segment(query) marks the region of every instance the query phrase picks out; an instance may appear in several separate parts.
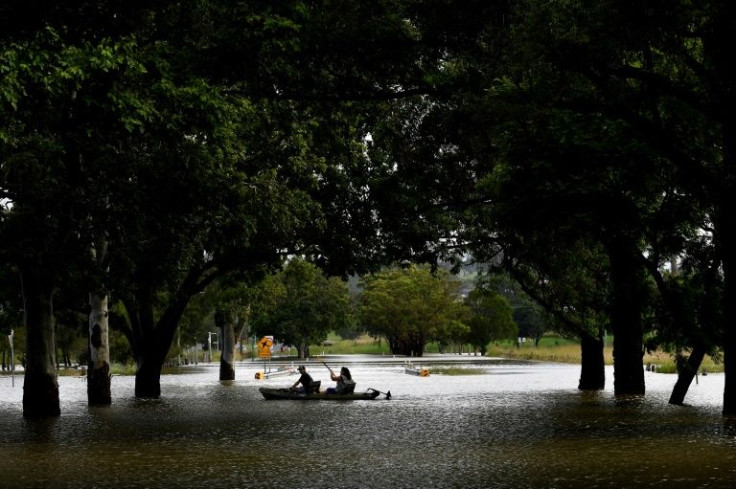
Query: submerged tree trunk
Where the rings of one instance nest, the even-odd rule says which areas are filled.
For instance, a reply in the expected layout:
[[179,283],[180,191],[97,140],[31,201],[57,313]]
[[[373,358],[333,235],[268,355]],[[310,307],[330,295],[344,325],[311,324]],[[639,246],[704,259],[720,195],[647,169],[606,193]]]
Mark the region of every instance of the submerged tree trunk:
[[578,390],[601,390],[605,388],[605,375],[604,342],[600,335],[597,337],[591,334],[585,334],[581,336],[581,373]]
[[40,418],[60,415],[59,389],[57,379],[55,343],[53,317],[53,287],[45,280],[44,272],[32,268],[21,271],[24,314],[24,320],[26,328],[26,357],[23,400],[23,416],[27,418]]
[[677,361],[678,377],[670,398],[668,403],[679,405],[683,404],[687,392],[701,364],[706,352],[705,346],[699,345],[694,347],[686,361]]
[[614,395],[643,395],[645,391],[643,360],[643,334],[642,311],[646,293],[643,283],[643,274],[636,259],[628,249],[625,240],[618,238],[609,247],[613,293],[611,320],[614,336],[613,354],[614,360]]
[[[724,365],[724,383],[723,414],[729,416],[736,416],[736,276],[736,221],[736,205],[729,202],[722,205],[721,213],[727,214],[721,218],[718,235],[723,261],[724,290],[723,297],[724,333],[723,353]],[[736,155],[730,159],[730,164],[736,165]]]
[[132,346],[136,357],[137,365],[135,380],[135,396],[141,398],[159,398],[161,393],[160,384],[160,377],[166,358],[175,336],[178,321],[184,306],[167,309],[158,321],[154,320],[153,296],[150,292],[139,294],[135,304],[126,305],[131,320],[132,330],[130,337]]
[[215,315],[215,323],[220,331],[220,344],[222,348],[220,366],[220,380],[235,380],[235,373],[233,365],[234,357],[234,326],[232,321],[228,321],[227,314],[218,311]]
[[164,364],[175,337],[180,320],[191,297],[201,291],[218,276],[215,272],[203,277],[208,267],[204,267],[189,272],[177,291],[171,295],[171,300],[156,321],[156,297],[158,289],[144,271],[137,278],[135,292],[123,298],[130,323],[130,328],[126,333],[135,354],[137,363],[135,386],[135,396],[141,398],[159,398],[161,394],[160,377]]
[[160,379],[163,366],[163,361],[158,354],[149,352],[139,357],[135,378],[135,396],[138,398],[159,399],[161,394]]
[[[725,314],[724,323],[725,335],[723,348],[724,352],[723,356],[724,360],[724,384],[723,415],[732,416],[736,415],[736,303],[724,304]],[[726,284],[724,296],[724,302],[732,301],[736,300],[736,287],[735,280],[726,277]]]
[[90,354],[87,377],[87,386],[88,402],[90,406],[111,404],[111,387],[109,345],[109,332],[108,297],[104,293],[100,294],[91,293],[89,300],[90,307],[89,322],[89,350]]

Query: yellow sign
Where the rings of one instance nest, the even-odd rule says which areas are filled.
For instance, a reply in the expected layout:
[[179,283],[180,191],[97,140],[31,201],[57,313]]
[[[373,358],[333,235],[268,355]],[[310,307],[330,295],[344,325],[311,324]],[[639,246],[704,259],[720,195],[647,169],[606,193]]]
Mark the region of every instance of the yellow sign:
[[259,353],[260,358],[271,358],[271,349],[273,346],[273,341],[271,337],[265,336],[258,341]]

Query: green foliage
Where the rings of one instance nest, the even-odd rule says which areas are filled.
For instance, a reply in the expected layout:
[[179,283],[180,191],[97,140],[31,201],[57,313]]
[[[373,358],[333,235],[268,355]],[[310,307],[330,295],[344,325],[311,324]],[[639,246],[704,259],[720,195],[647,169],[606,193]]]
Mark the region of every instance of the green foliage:
[[267,276],[256,289],[251,307],[253,326],[257,335],[272,335],[278,340],[296,347],[301,357],[308,355],[309,344],[317,344],[326,339],[329,331],[342,328],[351,321],[351,305],[347,284],[336,277],[325,277],[320,269],[303,259],[294,258],[287,263],[283,270],[274,275]]
[[466,331],[458,321],[461,314],[458,305],[458,282],[450,277],[448,272],[440,269],[433,274],[427,266],[410,266],[405,268],[391,268],[364,278],[360,309],[361,323],[369,332],[386,338],[393,353],[410,356],[422,356],[426,344],[432,337],[441,337],[448,328],[460,332]]
[[108,340],[109,342],[110,358],[113,363],[122,365],[126,365],[135,363],[135,358],[129,341],[121,332],[111,329],[109,332],[109,336]]
[[76,312],[68,310],[55,312],[55,339],[57,350],[57,359],[59,363],[68,366],[84,363],[87,356],[88,327],[86,315]]
[[508,301],[503,296],[492,290],[479,288],[472,290],[464,302],[470,310],[468,342],[479,349],[482,355],[485,355],[487,344],[494,340],[516,338],[519,330],[513,319],[512,308]]
[[[523,300],[505,295],[524,336],[540,336],[542,322],[569,336],[595,335],[614,326],[622,332],[645,320],[652,347],[668,344],[679,351],[698,343],[714,352],[733,320],[728,294],[736,214],[727,198],[735,192],[731,51],[734,35],[731,6],[719,1],[701,5],[686,1],[619,6],[616,2],[342,2],[278,2],[169,2],[121,7],[117,2],[58,3],[27,12],[15,1],[0,8],[0,265],[13,264],[47,279],[49,289],[69,288],[65,306],[73,310],[82,288],[108,291],[127,306],[119,327],[135,345],[136,352],[167,351],[178,325],[185,341],[194,341],[214,308],[244,318],[251,303],[258,304],[260,327],[306,348],[331,328],[346,333],[354,328],[337,282],[320,278],[297,262],[256,290],[208,291],[208,286],[234,272],[248,285],[280,265],[281,254],[299,252],[333,276],[374,271],[395,260],[457,263],[466,253],[511,277],[526,294]],[[361,314],[365,327],[388,338],[393,351],[420,355],[427,340],[446,344],[470,336],[477,345],[506,326],[506,308],[498,297],[472,297],[475,317],[455,302],[453,286],[421,269],[391,270],[366,278]],[[17,292],[0,291],[0,327],[5,331],[19,320]],[[662,265],[677,254],[691,264],[681,277],[662,275]],[[91,263],[91,248],[109,250],[109,261]],[[657,290],[643,278],[647,269]]]

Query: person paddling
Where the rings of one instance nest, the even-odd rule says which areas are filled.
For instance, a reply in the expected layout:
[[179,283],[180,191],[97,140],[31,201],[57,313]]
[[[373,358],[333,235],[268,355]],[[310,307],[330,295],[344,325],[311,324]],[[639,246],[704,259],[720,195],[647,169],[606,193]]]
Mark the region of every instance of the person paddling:
[[[311,391],[313,381],[312,377],[308,374],[304,365],[300,365],[297,370],[301,375],[297,381],[292,385],[290,389],[298,391],[300,393],[309,394]],[[296,387],[301,384],[300,388]]]
[[343,394],[352,393],[355,388],[355,383],[349,370],[347,367],[342,367],[338,376],[328,367],[330,371],[330,376],[332,381],[336,381],[336,386],[333,388],[328,388],[326,392],[329,394]]

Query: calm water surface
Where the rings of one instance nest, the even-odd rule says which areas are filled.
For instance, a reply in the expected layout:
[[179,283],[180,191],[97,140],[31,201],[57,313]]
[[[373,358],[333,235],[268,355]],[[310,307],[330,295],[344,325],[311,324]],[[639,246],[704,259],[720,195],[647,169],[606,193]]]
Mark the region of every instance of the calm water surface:
[[[721,416],[723,375],[708,375],[692,386],[684,408],[666,404],[675,376],[646,372],[647,396],[616,401],[612,393],[612,371],[608,371],[606,391],[585,394],[576,389],[580,367],[551,364],[516,364],[485,361],[472,367],[484,369],[484,375],[416,377],[403,373],[403,367],[353,358],[350,366],[360,391],[368,387],[391,391],[393,400],[334,402],[265,401],[257,390],[259,386],[285,386],[294,382],[294,376],[255,381],[254,375],[263,365],[246,362],[237,365],[235,382],[218,382],[218,365],[193,367],[184,374],[162,376],[162,400],[135,400],[133,377],[113,377],[113,406],[98,408],[86,407],[86,383],[77,378],[60,377],[62,416],[47,421],[25,421],[22,416],[22,377],[0,376],[0,488],[32,488],[488,488],[626,488],[630,487],[703,488],[736,486],[736,421]],[[328,371],[313,362],[307,366],[314,377],[329,385]]]

